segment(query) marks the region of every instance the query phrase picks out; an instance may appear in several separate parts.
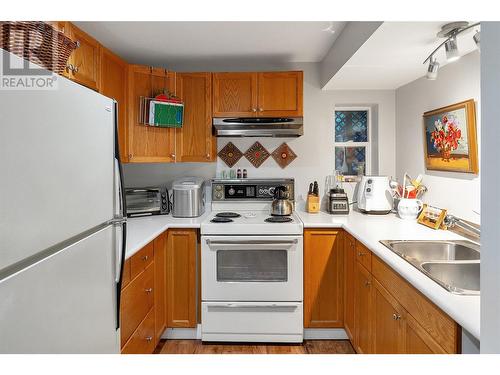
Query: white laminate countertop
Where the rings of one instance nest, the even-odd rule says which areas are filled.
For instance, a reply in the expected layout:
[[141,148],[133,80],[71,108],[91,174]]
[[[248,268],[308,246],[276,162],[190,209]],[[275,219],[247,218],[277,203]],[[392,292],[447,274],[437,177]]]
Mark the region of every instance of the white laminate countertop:
[[202,216],[194,218],[176,218],[169,215],[158,215],[130,218],[127,219],[127,237],[125,259],[129,258],[139,250],[166,230],[170,228],[200,228],[202,222],[210,216],[210,210],[207,210]]
[[332,215],[325,212],[311,214],[299,209],[297,213],[304,224],[304,228],[343,228],[368,248],[444,311],[460,325],[479,340],[480,334],[480,297],[457,295],[450,293],[403,259],[381,244],[379,240],[434,240],[459,239],[464,240],[464,238],[450,231],[434,230],[419,224],[415,221],[406,221],[399,218],[394,214],[384,215],[367,215],[357,212],[352,212],[348,215]]

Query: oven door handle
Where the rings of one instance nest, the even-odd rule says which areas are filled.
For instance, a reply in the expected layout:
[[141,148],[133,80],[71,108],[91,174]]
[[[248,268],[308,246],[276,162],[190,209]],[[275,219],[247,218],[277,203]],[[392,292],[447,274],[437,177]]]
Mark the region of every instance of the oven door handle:
[[227,304],[207,304],[208,309],[209,308],[231,309],[238,308],[254,308],[252,309],[259,308],[278,308],[287,309],[294,308],[294,309],[298,307],[297,304],[288,304],[284,305],[276,304],[260,304],[252,305],[233,303],[229,303]]
[[225,245],[241,245],[248,246],[246,245],[271,246],[290,246],[298,244],[298,239],[288,240],[271,241],[267,240],[249,240],[239,241],[223,240],[213,241],[209,239],[205,239],[208,246]]

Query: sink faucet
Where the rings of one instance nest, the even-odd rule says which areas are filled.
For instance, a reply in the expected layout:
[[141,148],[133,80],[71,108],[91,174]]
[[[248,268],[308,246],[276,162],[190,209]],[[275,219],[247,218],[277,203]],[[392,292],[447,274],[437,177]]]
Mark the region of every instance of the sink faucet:
[[473,233],[475,236],[480,237],[480,227],[472,224],[464,220],[452,215],[447,215],[444,220],[445,225],[449,228],[453,228],[456,226],[466,231]]

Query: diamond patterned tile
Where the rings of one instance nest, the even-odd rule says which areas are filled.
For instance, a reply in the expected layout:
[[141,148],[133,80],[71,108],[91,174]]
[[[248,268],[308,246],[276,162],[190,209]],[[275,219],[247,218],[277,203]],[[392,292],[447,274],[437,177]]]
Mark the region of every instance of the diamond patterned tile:
[[228,142],[218,153],[218,155],[225,163],[229,168],[233,167],[243,155],[243,154],[232,142]]
[[287,143],[282,143],[277,149],[273,151],[272,156],[279,166],[284,169],[285,168],[294,160],[298,157],[297,156],[294,152],[288,145]]
[[256,142],[245,152],[245,156],[255,168],[259,168],[262,164],[270,155],[268,151],[258,142]]

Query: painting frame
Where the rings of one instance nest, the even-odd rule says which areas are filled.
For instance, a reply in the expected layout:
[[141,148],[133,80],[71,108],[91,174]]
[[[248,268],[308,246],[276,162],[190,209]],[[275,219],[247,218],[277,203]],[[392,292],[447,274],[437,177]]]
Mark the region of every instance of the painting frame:
[[[458,103],[425,112],[423,117],[424,156],[426,169],[431,170],[477,174],[479,174],[478,151],[475,103],[473,98]],[[462,148],[466,147],[467,153],[463,154],[454,153],[455,150],[442,150],[437,149],[429,132],[433,125],[433,121],[438,117],[444,119],[446,114],[459,113],[465,120],[465,125],[459,123],[458,127],[465,136],[465,145],[459,139],[458,143]],[[465,113],[461,112],[463,109]]]

